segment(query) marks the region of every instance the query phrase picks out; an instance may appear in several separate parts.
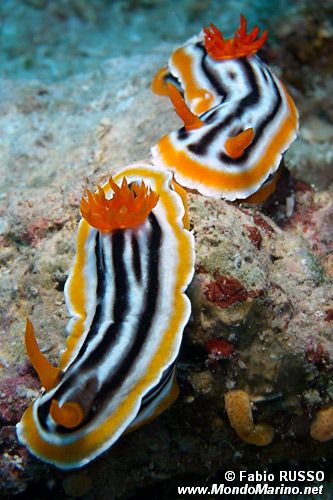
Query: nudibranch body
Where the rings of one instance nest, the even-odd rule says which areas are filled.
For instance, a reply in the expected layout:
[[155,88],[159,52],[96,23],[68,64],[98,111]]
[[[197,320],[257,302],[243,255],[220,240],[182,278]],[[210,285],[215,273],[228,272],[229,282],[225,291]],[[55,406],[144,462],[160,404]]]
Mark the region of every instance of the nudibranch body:
[[184,122],[184,127],[165,136],[151,149],[155,165],[173,170],[177,182],[187,188],[194,189],[207,196],[231,200],[247,198],[257,191],[278,169],[283,154],[296,137],[298,128],[298,115],[293,101],[284,86],[267,65],[255,53],[266,40],[267,32],[258,37],[258,27],[247,35],[245,18],[241,15],[241,22],[232,39],[226,41],[214,25],[188,40],[183,46],[174,51],[169,60],[168,67],[160,70],[154,78],[152,89],[158,94],[169,95],[177,112]]
[[192,277],[194,266],[194,243],[192,234],[184,228],[185,210],[178,188],[173,187],[171,173],[159,170],[147,164],[137,164],[126,168],[95,193],[87,192],[81,203],[82,220],[78,229],[76,258],[65,288],[66,303],[72,318],[68,326],[67,348],[61,357],[59,369],[50,365],[38,349],[31,323],[27,322],[26,339],[28,353],[46,391],[26,412],[17,427],[18,437],[39,458],[65,469],[82,466],[110,447],[125,431],[131,430],[155,417],[174,401],[178,393],[175,375],[175,363],[181,343],[183,330],[190,316],[190,302],[184,292]]

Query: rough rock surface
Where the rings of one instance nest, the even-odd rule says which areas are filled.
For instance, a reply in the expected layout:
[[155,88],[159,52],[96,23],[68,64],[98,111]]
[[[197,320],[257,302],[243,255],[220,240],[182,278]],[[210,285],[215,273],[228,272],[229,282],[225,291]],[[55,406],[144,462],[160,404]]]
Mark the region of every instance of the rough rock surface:
[[[136,56],[108,62],[98,71],[49,86],[37,82],[23,83],[1,80],[0,85],[1,246],[0,255],[1,282],[0,349],[0,445],[3,452],[0,459],[2,496],[24,491],[31,496],[61,498],[82,495],[88,498],[126,498],[130,498],[138,488],[149,497],[159,490],[159,498],[174,498],[177,484],[193,484],[193,476],[199,482],[215,476],[225,468],[273,466],[284,460],[316,460],[332,458],[332,442],[320,443],[310,438],[310,423],[319,408],[333,404],[332,283],[333,266],[332,249],[333,209],[332,192],[317,192],[307,184],[285,177],[281,182],[275,197],[260,208],[207,199],[195,194],[189,195],[190,218],[196,241],[196,275],[188,291],[193,305],[193,314],[185,332],[178,370],[181,393],[177,402],[154,422],[122,439],[108,452],[78,472],[61,472],[35,459],[16,440],[14,425],[39,391],[38,382],[26,359],[23,334],[26,317],[33,321],[40,344],[50,360],[56,363],[65,341],[65,327],[68,317],[63,298],[63,288],[74,253],[75,230],[79,217],[78,203],[84,188],[91,188],[128,163],[146,157],[150,147],[164,133],[179,125],[167,101],[151,94],[149,84],[154,71],[164,63],[166,54],[147,57]],[[255,422],[268,422],[275,427],[275,438],[269,446],[261,448],[245,444],[232,429],[225,412],[223,394],[233,389],[243,389],[251,395]],[[295,143],[285,158],[302,154]]]

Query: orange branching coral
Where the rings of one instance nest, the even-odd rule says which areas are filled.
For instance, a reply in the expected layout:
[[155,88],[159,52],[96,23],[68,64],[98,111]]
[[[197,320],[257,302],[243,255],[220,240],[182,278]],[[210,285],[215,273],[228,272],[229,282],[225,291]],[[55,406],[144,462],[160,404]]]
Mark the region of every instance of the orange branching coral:
[[268,33],[266,29],[258,39],[257,37],[259,34],[259,29],[256,25],[248,35],[246,32],[246,19],[242,14],[240,17],[240,26],[235,32],[234,37],[230,39],[224,40],[222,33],[218,30],[214,24],[211,24],[209,28],[204,28],[204,43],[207,53],[216,60],[236,58],[248,56],[256,53],[261,46],[265,43]]
[[87,190],[81,201],[80,208],[82,216],[89,224],[105,233],[121,228],[131,228],[143,223],[157,203],[159,198],[158,194],[145,185],[143,181],[139,184],[133,183],[130,188],[125,177],[120,188],[110,177],[109,182],[110,187],[114,192],[112,199],[107,199],[103,190],[99,185],[97,192],[93,193]]

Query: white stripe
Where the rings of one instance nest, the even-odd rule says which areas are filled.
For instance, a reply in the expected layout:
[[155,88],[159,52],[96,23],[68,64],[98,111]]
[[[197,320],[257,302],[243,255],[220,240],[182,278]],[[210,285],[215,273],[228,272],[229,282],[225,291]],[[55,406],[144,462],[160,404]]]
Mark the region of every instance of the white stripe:
[[[85,306],[86,319],[83,324],[84,330],[77,343],[68,361],[64,367],[64,370],[72,363],[84,342],[94,316],[96,307],[96,294],[91,291],[96,290],[97,284],[96,262],[95,251],[94,252],[97,230],[90,228],[89,233],[84,246],[85,252],[85,262],[83,271],[84,277],[84,284],[86,301]],[[72,317],[66,328],[68,335],[70,335],[77,320],[81,317],[75,310],[73,305],[70,300],[69,289],[71,284],[73,270],[65,284],[64,294],[65,296],[65,302],[69,312]],[[81,224],[86,222],[82,221]]]

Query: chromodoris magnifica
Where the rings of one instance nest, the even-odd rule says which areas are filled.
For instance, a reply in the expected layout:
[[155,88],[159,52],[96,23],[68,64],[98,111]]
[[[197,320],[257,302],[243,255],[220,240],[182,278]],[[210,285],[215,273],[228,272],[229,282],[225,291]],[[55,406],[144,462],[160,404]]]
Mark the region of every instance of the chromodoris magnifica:
[[184,227],[185,211],[179,188],[173,186],[171,173],[154,168],[147,164],[136,164],[126,168],[94,193],[87,192],[81,203],[82,219],[78,228],[76,258],[65,287],[66,304],[72,317],[68,326],[67,348],[61,356],[59,368],[52,366],[38,348],[32,324],[28,320],[25,335],[27,350],[32,363],[39,375],[45,391],[26,411],[17,428],[18,437],[34,455],[63,469],[82,466],[110,447],[122,434],[152,419],[172,403],[178,393],[175,375],[175,363],[181,343],[183,330],[190,316],[190,302],[184,292],[192,277],[194,266],[194,243],[192,234]]
[[[267,39],[266,30],[260,37],[258,26],[247,34],[245,17],[241,16],[240,25],[231,39],[226,40],[213,24],[172,53],[167,67],[159,70],[152,83],[152,88],[156,93],[169,96],[184,125],[180,130],[172,132],[162,138],[152,149],[153,160],[156,165],[173,171],[177,182],[184,187],[197,190],[203,195],[231,200],[248,198],[259,190],[266,180],[270,182],[280,164],[282,155],[297,136],[298,116],[295,104],[284,86],[271,70],[255,53]],[[274,188],[266,189],[268,194]]]

